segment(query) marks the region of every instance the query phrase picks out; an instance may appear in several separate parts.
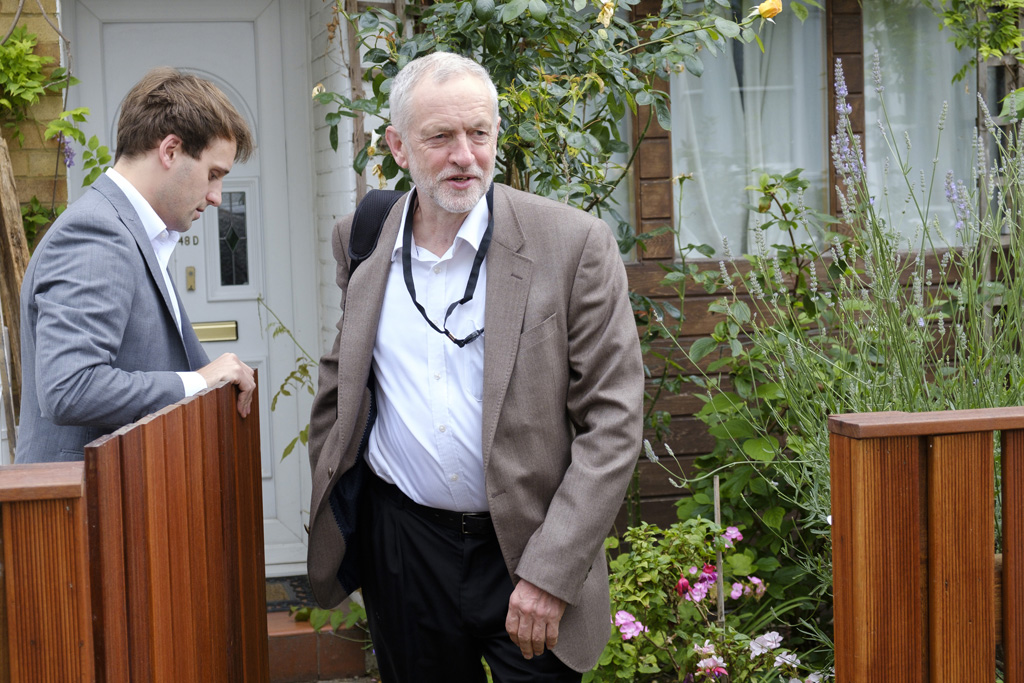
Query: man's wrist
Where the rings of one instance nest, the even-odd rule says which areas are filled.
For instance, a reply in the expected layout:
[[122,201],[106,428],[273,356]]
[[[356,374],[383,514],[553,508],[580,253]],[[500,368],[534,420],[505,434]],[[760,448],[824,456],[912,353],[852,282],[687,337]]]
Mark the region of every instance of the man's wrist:
[[197,372],[177,372],[176,374],[180,377],[186,397],[192,396],[208,387],[205,379]]

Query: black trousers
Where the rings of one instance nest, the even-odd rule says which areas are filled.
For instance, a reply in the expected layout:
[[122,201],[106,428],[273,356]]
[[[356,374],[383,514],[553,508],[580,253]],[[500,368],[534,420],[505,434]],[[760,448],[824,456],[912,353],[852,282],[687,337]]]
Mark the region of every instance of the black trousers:
[[549,651],[527,661],[505,631],[505,619],[513,587],[493,530],[464,533],[429,518],[395,487],[369,473],[360,504],[360,572],[370,631],[383,683],[475,683],[487,681],[480,658],[486,659],[495,683],[578,683],[583,675],[570,669]]

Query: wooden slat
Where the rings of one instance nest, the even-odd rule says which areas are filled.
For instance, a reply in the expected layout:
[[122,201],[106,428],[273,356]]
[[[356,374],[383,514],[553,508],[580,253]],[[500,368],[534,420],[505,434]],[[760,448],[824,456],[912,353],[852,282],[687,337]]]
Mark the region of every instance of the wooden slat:
[[1003,539],[1001,612],[1003,621],[1002,642],[1004,650],[1005,683],[1024,683],[1024,586],[1020,580],[1024,575],[1024,430],[1007,430],[1002,433],[1003,444],[1001,460],[1002,476],[1002,533]]
[[[198,401],[190,401],[179,407],[179,412],[182,416],[184,433],[181,445],[185,485],[191,499],[190,509],[203,510],[202,514],[189,514],[185,524],[190,542],[186,552],[191,573],[191,579],[187,587],[191,611],[194,616],[195,644],[195,670],[208,677],[214,668],[217,657],[216,646],[217,633],[211,623],[210,614],[212,606],[208,579],[209,545],[217,539],[217,534],[209,535],[206,528],[206,515],[211,493],[204,478],[203,460],[204,456],[202,445],[204,429],[202,412]],[[212,492],[214,501],[219,499],[214,488]]]
[[150,643],[156,636],[156,626],[153,622],[150,604],[151,580],[149,572],[149,554],[145,552],[148,530],[146,526],[146,488],[145,461],[142,430],[132,429],[120,435],[125,562],[127,587],[128,660],[130,681],[153,681]]
[[[236,530],[246,529],[246,533],[235,533],[237,553],[235,558],[239,580],[240,613],[239,618],[243,680],[258,683],[269,683],[267,622],[265,618],[266,590],[263,575],[264,560],[261,461],[259,455],[258,411],[253,411],[244,421],[237,413],[234,393],[221,392],[219,399],[220,424],[230,426],[225,431],[231,433],[231,456],[223,459],[232,465],[235,490],[233,520]],[[258,389],[252,398],[254,405],[258,405]]]
[[929,440],[928,485],[928,505],[930,680],[937,682],[969,681],[977,683],[995,682],[994,585],[994,479],[993,436],[991,432],[937,436]]
[[640,180],[640,203],[638,207],[638,212],[640,220],[648,220],[658,218],[664,218],[671,219],[674,207],[672,180],[666,179],[662,180]]
[[835,508],[833,518],[848,508],[852,564],[839,574],[852,595],[852,622],[854,633],[852,675],[846,680],[879,683],[925,683],[923,668],[912,663],[923,663],[927,656],[923,619],[922,575],[920,565],[922,539],[920,533],[923,504],[919,494],[923,465],[919,439],[906,437],[852,441],[849,456],[850,499]]
[[835,434],[831,435],[831,484],[833,488],[833,562],[836,615],[836,665],[838,681],[904,682],[925,683],[924,665],[929,654],[923,623],[926,608],[922,557],[925,539],[922,534],[924,504],[921,487],[925,464],[920,439],[905,437],[854,440]]
[[166,486],[166,510],[172,514],[166,515],[169,558],[171,604],[168,615],[173,626],[176,680],[201,680],[197,666],[199,657],[195,623],[198,615],[192,608],[193,565],[191,552],[193,543],[189,533],[194,510],[202,508],[194,503],[188,486],[187,467],[183,445],[185,431],[180,406],[175,406],[165,412],[161,410],[160,421],[162,436],[162,462]]
[[92,607],[97,677],[107,683],[129,683],[128,659],[124,654],[128,652],[127,589],[124,550],[124,532],[121,487],[120,439],[116,434],[104,438],[86,453],[86,489],[90,491],[88,498],[89,542],[89,556],[92,582]]
[[91,681],[92,640],[89,625],[89,578],[79,573],[84,567],[76,554],[85,535],[84,509],[79,498],[8,502],[3,507],[4,563],[4,580],[7,584],[6,607],[8,615],[24,615],[8,633],[9,642],[8,659],[11,680],[18,683],[41,681]]
[[[0,577],[0,683],[11,683],[10,670],[9,625],[7,617],[7,601],[6,580]],[[4,505],[0,504],[0,564],[6,562],[5,544],[4,539],[6,535],[4,523]]]
[[829,431],[857,439],[874,438],[886,436],[917,436],[974,432],[988,432],[1024,427],[1024,407],[1000,408],[926,412],[927,413],[885,412],[849,414],[828,417]]
[[227,589],[229,572],[224,536],[224,512],[221,505],[225,494],[223,483],[220,432],[223,428],[219,421],[216,393],[208,392],[197,397],[193,402],[198,407],[201,418],[201,443],[196,446],[207,494],[204,500],[202,517],[208,541],[206,571],[209,601],[208,618],[210,631],[220,636],[211,644],[216,647],[211,653],[213,660],[209,678],[214,681],[231,681],[229,652],[233,652],[235,647],[231,629],[230,608],[235,604]]
[[83,477],[84,467],[82,463],[65,463],[51,464],[38,464],[8,465],[0,468],[0,502],[61,499],[82,497],[84,488]]

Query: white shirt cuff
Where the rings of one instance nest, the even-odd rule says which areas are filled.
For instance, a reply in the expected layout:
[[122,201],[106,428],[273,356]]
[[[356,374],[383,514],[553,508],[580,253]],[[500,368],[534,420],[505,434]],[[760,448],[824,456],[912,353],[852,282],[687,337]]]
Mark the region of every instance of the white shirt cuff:
[[207,384],[204,378],[198,372],[177,372],[182,381],[186,397],[190,397],[207,388]]

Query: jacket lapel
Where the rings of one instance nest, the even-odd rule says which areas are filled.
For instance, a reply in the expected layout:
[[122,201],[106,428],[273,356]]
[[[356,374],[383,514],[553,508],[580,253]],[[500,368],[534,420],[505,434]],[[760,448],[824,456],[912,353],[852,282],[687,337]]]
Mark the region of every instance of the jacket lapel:
[[[383,226],[376,247],[370,257],[361,263],[350,280],[345,296],[338,362],[338,401],[339,415],[348,415],[354,423],[370,371],[376,335],[390,268],[392,251],[400,229],[403,208],[408,198],[407,194],[393,206]],[[350,423],[342,433],[351,433],[358,437],[361,432],[353,431],[355,425]]]
[[516,357],[531,282],[533,261],[519,253],[525,242],[524,236],[506,187],[495,184],[494,211],[494,233],[487,257],[487,280],[485,321],[484,382],[482,425],[482,453],[486,472],[499,418]]
[[126,227],[137,243],[151,277],[160,293],[168,313],[173,321],[173,308],[171,302],[171,294],[166,287],[159,263],[156,257],[150,240],[134,208],[128,199],[116,184],[105,175],[101,174],[93,184],[92,187],[102,193],[115,209],[121,221]]

